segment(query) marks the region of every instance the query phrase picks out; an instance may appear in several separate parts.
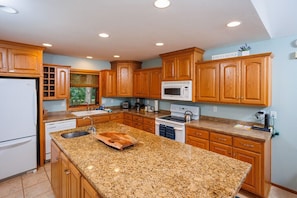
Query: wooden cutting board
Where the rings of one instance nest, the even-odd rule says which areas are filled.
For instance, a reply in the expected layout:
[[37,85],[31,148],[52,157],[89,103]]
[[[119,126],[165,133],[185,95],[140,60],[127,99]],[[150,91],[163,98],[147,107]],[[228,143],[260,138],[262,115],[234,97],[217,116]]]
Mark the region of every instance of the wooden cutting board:
[[137,140],[129,135],[125,133],[117,132],[103,132],[105,133],[100,133],[95,136],[97,139],[103,142],[108,145],[117,149],[121,150],[125,148],[133,145],[137,143]]

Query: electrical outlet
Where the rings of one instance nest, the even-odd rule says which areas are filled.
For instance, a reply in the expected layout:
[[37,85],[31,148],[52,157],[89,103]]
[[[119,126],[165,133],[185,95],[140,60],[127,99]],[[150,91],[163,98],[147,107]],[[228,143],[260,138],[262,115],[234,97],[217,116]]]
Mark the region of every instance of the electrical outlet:
[[277,112],[275,111],[271,111],[270,114],[270,116],[274,118],[275,119],[277,119]]

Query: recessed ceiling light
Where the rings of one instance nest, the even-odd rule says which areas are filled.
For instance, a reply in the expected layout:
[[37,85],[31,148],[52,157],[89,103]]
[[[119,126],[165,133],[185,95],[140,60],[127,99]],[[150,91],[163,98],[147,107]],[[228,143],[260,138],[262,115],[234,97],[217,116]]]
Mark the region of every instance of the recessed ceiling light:
[[154,45],[158,46],[164,46],[164,43],[159,42]]
[[169,6],[170,5],[170,1],[168,0],[156,0],[154,3],[155,7],[160,8],[165,8]]
[[112,57],[116,58],[120,58],[120,56],[119,55],[115,55]]
[[227,27],[236,27],[240,25],[242,23],[239,21],[231,21],[233,22],[229,22],[227,25]]
[[93,59],[93,57],[91,56],[86,56],[87,59]]
[[42,45],[46,47],[52,47],[52,44],[48,43],[43,43]]
[[12,14],[16,14],[19,12],[17,10],[11,7],[0,5],[0,10],[1,10],[7,13]]
[[110,36],[106,33],[99,33],[98,35],[103,38],[108,38]]

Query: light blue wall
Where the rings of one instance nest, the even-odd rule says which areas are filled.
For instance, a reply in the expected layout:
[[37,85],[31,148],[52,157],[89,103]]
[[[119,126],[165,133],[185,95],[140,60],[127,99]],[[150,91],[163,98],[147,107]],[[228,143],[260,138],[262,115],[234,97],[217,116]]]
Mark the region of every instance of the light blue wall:
[[[295,114],[296,109],[297,87],[297,59],[293,59],[293,53],[297,51],[297,47],[293,42],[297,39],[297,35],[293,36],[280,38],[250,43],[247,43],[252,47],[251,54],[254,54],[268,52],[273,52],[274,56],[272,70],[272,106],[264,110],[268,111],[272,110],[277,111],[277,119],[275,123],[276,130],[280,132],[280,136],[276,137],[272,139],[272,182],[290,189],[297,191],[297,140],[297,132],[295,124],[297,121],[297,117]],[[252,107],[224,105],[217,105],[217,112],[213,112],[213,105],[207,104],[200,104],[196,103],[194,104],[200,106],[202,115],[235,119],[248,121],[253,120],[253,115],[261,108]],[[237,45],[235,46],[229,46],[208,50],[207,49],[204,55],[204,60],[210,60],[212,55],[232,52],[236,52],[241,46]],[[160,109],[169,109],[170,102],[160,102]],[[142,63],[147,65],[147,62]]]

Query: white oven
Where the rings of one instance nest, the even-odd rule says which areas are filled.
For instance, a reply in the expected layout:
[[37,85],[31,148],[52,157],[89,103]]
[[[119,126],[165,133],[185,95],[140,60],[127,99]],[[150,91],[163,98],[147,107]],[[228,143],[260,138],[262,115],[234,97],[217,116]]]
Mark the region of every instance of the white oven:
[[173,100],[192,101],[192,81],[190,80],[186,81],[162,81],[161,92],[161,97],[162,99]]
[[186,112],[191,112],[192,114],[192,119],[197,120],[199,119],[200,112],[199,111],[199,107],[195,106],[191,106],[181,105],[171,104],[170,110],[171,114],[167,116],[164,116],[156,118],[155,123],[155,133],[156,135],[165,137],[182,143],[185,143],[185,138],[186,134],[185,127],[185,123],[186,123],[184,118]]

